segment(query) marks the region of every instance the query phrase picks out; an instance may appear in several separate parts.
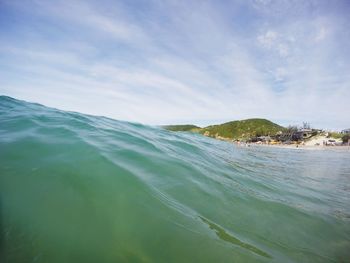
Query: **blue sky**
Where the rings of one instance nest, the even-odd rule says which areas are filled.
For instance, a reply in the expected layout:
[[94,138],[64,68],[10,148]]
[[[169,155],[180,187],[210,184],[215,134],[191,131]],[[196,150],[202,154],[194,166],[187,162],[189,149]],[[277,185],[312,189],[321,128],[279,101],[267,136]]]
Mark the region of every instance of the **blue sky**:
[[239,119],[258,117],[267,118],[280,124],[301,124],[304,120],[317,127],[331,129],[350,128],[350,1],[295,0],[171,1],[150,0],[146,1],[55,1],[0,0],[0,94],[35,102],[61,109],[111,117],[117,119],[156,125],[161,124],[190,123],[204,125]]

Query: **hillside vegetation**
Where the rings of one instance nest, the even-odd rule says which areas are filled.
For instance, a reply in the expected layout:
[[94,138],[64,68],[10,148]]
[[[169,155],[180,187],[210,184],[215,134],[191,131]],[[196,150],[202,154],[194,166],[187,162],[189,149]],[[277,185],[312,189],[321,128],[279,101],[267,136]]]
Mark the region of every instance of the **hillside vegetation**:
[[175,125],[165,126],[164,128],[174,131],[189,131],[198,132],[204,135],[212,137],[216,137],[230,139],[242,139],[266,135],[275,135],[277,132],[286,130],[285,128],[277,124],[265,119],[260,119],[257,118],[253,119],[249,119],[237,121],[233,121],[218,125],[214,125],[203,128],[198,127],[193,125]]
[[198,132],[201,128],[197,126],[193,125],[186,124],[188,125],[173,125],[161,126],[164,128],[171,131],[187,131]]

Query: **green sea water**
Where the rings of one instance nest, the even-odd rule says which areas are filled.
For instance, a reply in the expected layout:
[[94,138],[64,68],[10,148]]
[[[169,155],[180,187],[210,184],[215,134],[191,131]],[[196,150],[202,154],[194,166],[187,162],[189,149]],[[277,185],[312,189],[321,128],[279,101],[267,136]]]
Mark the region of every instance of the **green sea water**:
[[0,100],[0,262],[85,262],[314,262],[350,262],[350,152],[346,150],[319,150],[284,149],[261,147],[241,147],[190,133],[171,132],[158,128],[52,109],[2,96]]

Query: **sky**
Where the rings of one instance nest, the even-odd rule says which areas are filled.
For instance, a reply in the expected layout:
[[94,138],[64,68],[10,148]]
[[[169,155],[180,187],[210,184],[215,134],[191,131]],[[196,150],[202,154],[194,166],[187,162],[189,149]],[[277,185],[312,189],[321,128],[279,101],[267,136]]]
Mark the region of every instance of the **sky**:
[[0,0],[0,94],[60,109],[110,117],[116,119],[153,125],[191,123],[202,126],[247,118],[266,118],[282,125],[299,125],[308,121],[312,127],[339,130],[350,127],[350,1],[296,0],[277,0],[191,1],[187,0],[165,1],[158,0],[136,1],[89,0],[85,1],[25,0]]

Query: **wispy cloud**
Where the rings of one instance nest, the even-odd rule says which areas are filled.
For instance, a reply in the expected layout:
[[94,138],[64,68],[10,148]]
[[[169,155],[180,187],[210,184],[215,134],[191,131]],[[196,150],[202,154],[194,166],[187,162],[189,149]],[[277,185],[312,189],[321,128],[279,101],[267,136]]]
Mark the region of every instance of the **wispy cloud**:
[[350,40],[348,29],[349,18],[345,10],[347,6],[346,1],[334,1],[331,6],[327,1],[281,1],[265,0],[225,2],[207,1],[158,1],[140,2],[118,1],[29,1],[3,1],[0,7],[0,67],[0,93],[64,109],[109,116],[114,118],[153,124],[189,122],[203,124],[250,117],[265,117],[285,124],[306,121],[329,128],[343,128],[349,125],[347,118],[350,114],[346,96],[350,89],[350,59],[348,47]]

